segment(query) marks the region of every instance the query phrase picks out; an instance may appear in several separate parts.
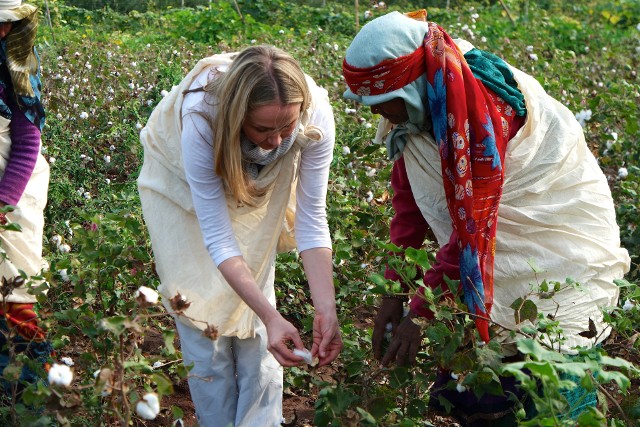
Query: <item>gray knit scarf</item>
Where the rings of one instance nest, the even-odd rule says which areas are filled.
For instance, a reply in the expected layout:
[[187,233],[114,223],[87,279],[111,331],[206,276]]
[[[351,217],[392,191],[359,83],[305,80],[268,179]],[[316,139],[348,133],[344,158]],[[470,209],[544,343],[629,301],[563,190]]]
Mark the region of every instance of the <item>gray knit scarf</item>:
[[252,142],[244,135],[241,136],[241,150],[243,157],[243,167],[252,179],[256,179],[262,167],[275,161],[287,153],[295,141],[300,130],[299,122],[291,135],[283,139],[281,144],[277,148],[270,150],[264,150]]

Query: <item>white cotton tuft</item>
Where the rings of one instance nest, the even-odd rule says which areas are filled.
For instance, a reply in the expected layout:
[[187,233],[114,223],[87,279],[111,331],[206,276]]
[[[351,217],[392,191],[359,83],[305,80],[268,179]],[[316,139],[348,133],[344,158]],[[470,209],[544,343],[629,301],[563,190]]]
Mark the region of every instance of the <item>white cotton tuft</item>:
[[136,299],[140,297],[141,295],[144,299],[144,301],[150,304],[156,304],[158,301],[159,296],[157,292],[157,291],[154,290],[145,286],[140,286],[140,288],[136,291],[135,296]]
[[617,175],[619,179],[623,179],[627,178],[628,174],[628,172],[627,168],[623,167],[620,167],[618,171],[618,175]]
[[628,311],[632,310],[635,306],[635,305],[631,300],[627,299],[624,304],[622,308],[624,311]]
[[143,396],[142,400],[138,401],[136,405],[136,413],[142,418],[146,420],[152,420],[156,418],[160,411],[160,406],[159,402],[158,397],[155,393],[148,393]]
[[304,359],[304,360],[307,364],[311,364],[312,362],[312,357],[311,352],[306,349],[301,349],[303,350],[298,349],[294,349],[293,351],[294,355],[295,355]]
[[51,367],[48,374],[48,380],[50,384],[58,386],[67,387],[71,384],[73,377],[73,373],[70,367],[66,365],[54,363]]

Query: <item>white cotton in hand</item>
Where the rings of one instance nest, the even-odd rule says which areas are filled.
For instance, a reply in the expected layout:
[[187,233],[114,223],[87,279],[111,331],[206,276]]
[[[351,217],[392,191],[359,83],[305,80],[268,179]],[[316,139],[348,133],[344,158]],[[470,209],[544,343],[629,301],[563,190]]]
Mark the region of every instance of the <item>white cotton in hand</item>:
[[306,349],[301,349],[303,350],[298,349],[294,349],[293,351],[294,355],[295,355],[304,359],[304,360],[307,364],[311,364],[312,362],[312,356],[310,351]]
[[313,367],[317,365],[319,361],[320,360],[316,357],[314,358],[309,350],[305,349],[299,350],[301,349],[294,349],[293,352],[296,356],[303,358],[306,363]]

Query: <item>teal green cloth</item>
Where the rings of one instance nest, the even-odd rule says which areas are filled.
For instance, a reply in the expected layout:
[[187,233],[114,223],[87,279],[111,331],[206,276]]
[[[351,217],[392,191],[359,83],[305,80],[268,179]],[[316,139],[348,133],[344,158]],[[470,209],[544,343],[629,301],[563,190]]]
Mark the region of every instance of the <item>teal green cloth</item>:
[[560,378],[563,380],[570,380],[577,384],[573,389],[564,389],[560,390],[560,394],[567,399],[568,404],[573,408],[569,414],[567,414],[569,419],[576,420],[581,413],[585,411],[587,407],[597,407],[597,393],[595,389],[590,391],[581,386],[579,377],[563,373]]
[[474,48],[465,54],[464,56],[471,70],[475,77],[482,81],[483,84],[499,96],[514,109],[518,116],[526,116],[526,108],[523,95],[519,89],[512,73],[505,61],[493,54]]

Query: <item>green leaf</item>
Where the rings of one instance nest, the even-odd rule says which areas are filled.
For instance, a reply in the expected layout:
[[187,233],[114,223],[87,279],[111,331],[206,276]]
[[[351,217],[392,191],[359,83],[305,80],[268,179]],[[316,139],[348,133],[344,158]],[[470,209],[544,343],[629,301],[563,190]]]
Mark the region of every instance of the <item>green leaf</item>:
[[451,413],[451,412],[454,407],[454,405],[447,399],[441,394],[439,394],[438,397],[438,401],[441,406],[445,408],[446,413]]
[[184,412],[180,407],[173,405],[171,408],[174,420],[182,419],[184,416]]
[[587,375],[583,376],[580,382],[580,386],[589,391],[590,391],[594,390],[595,386],[596,386],[593,381],[593,379],[590,375]]
[[531,371],[535,375],[549,379],[558,379],[557,373],[554,369],[550,362],[526,362],[525,367]]
[[114,316],[102,319],[100,323],[100,328],[107,331],[111,332],[118,337],[122,332],[123,333],[126,328],[126,324],[128,323],[128,319],[126,317],[119,315],[121,316]]
[[536,304],[532,301],[528,299],[523,301],[522,298],[518,298],[511,306],[514,310],[514,317],[516,324],[522,323],[524,320],[528,320],[534,323],[537,318],[538,314],[538,310]]
[[626,391],[630,384],[630,381],[628,377],[622,373],[615,371],[605,371],[601,370],[596,373],[596,378],[599,382],[604,383],[615,381],[618,386],[623,392],[627,392]]
[[640,368],[637,367],[632,363],[624,359],[618,357],[614,358],[607,356],[601,356],[599,360],[600,364],[602,364],[619,368],[627,369],[636,373],[640,373]]
[[388,279],[387,279],[382,275],[378,273],[370,273],[369,278],[374,284],[384,288],[385,287],[386,287],[389,281]]
[[405,254],[405,258],[409,261],[420,266],[423,270],[427,270],[431,268],[431,265],[429,261],[427,252],[423,250],[416,249],[411,247],[406,249]]
[[360,415],[360,425],[367,426],[377,426],[377,423],[375,419],[370,413],[363,409],[359,407],[355,408]]
[[540,285],[540,290],[543,292],[548,292],[549,288],[548,284],[546,280],[547,279],[543,280],[541,284]]
[[568,359],[564,355],[558,352],[552,351],[545,348],[538,342],[532,339],[526,338],[517,341],[517,347],[520,352],[526,355],[532,356],[533,360],[543,361],[547,361],[564,362]]
[[164,373],[157,372],[151,375],[151,379],[156,385],[158,393],[162,395],[169,395],[173,393],[173,385],[171,379],[167,377]]
[[592,370],[597,369],[597,363],[592,364],[583,362],[568,362],[566,363],[560,363],[556,364],[557,370],[567,375],[574,377],[581,378],[588,374],[588,371]]

